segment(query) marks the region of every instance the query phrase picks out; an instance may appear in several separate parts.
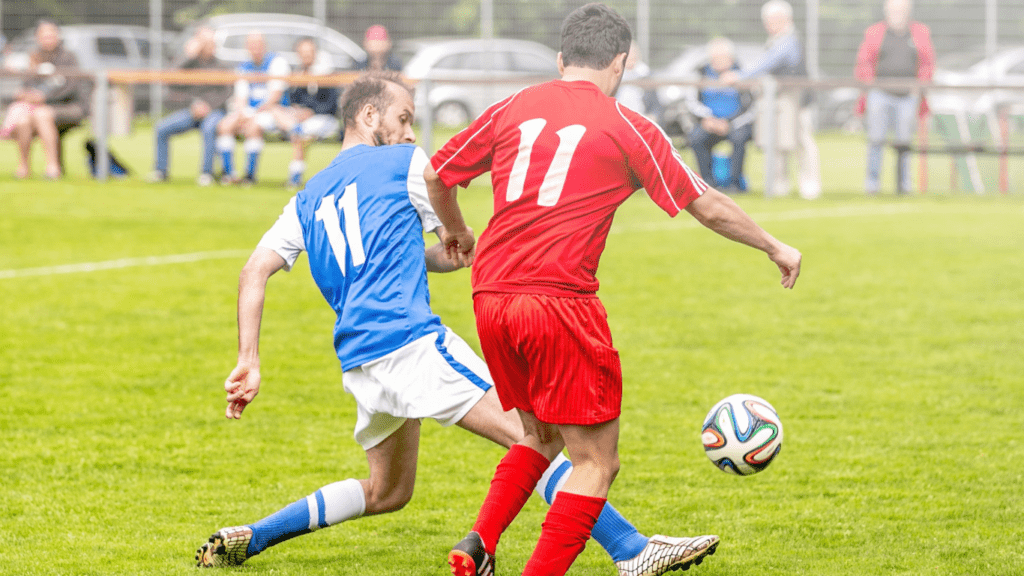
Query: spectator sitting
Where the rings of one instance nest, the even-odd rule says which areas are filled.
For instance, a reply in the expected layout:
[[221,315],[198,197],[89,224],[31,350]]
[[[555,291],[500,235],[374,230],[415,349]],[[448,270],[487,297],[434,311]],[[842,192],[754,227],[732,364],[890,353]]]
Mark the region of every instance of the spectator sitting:
[[[910,21],[911,0],[886,0],[884,7],[885,20],[867,28],[857,56],[855,76],[865,82],[871,82],[876,78],[892,78],[917,79],[924,82],[930,81],[934,70],[934,52],[928,27],[922,23]],[[910,90],[887,90],[872,87],[858,102],[858,113],[863,114],[866,108],[866,129],[869,140],[865,189],[869,195],[879,192],[883,142],[890,127],[894,130],[896,143],[908,146],[911,141],[918,117],[923,118],[929,113],[926,101]],[[897,193],[905,193],[911,189],[910,168],[907,159],[907,149],[899,149],[897,164]]]
[[[698,122],[689,135],[690,145],[694,150],[702,177],[706,181],[725,191],[746,191],[746,185],[742,173],[747,142],[752,138],[754,114],[753,99],[749,91],[725,87],[704,87],[686,100],[687,106]],[[716,80],[727,71],[738,72],[739,67],[735,61],[735,47],[729,39],[715,38],[708,43],[707,47],[710,63],[701,71],[705,80]],[[712,147],[727,139],[732,145],[727,181],[719,181],[714,174],[712,155]]]
[[[226,184],[239,182],[249,184],[255,183],[259,156],[264,146],[264,133],[280,130],[280,108],[288,105],[287,81],[282,78],[290,74],[290,66],[284,58],[272,52],[267,52],[265,38],[258,31],[247,35],[246,46],[252,60],[242,63],[236,70],[239,74],[248,75],[260,74],[276,77],[268,80],[258,80],[251,82],[245,77],[236,81],[232,101],[232,110],[218,125],[217,149],[222,155],[224,174],[221,182]],[[233,150],[237,135],[244,135],[244,148],[247,154],[247,175],[240,181],[233,176]]]
[[356,63],[355,68],[359,70],[381,71],[385,70],[402,71],[402,62],[392,53],[392,44],[387,29],[381,25],[373,25],[368,28],[365,34],[363,47],[367,54],[366,59]]
[[28,81],[23,89],[17,93],[0,128],[0,137],[16,139],[19,151],[19,161],[15,176],[20,179],[30,176],[30,155],[32,141],[37,135],[42,143],[46,164],[46,178],[55,179],[62,177],[60,142],[59,134],[66,129],[79,124],[87,115],[88,92],[89,84],[85,79],[65,77],[62,73],[74,73],[78,71],[78,61],[74,54],[63,46],[58,26],[52,22],[43,20],[38,24],[35,34],[38,49],[30,55],[30,70],[40,75]]
[[[341,125],[337,117],[340,89],[332,87],[320,87],[314,80],[304,86],[295,87],[290,90],[289,97],[291,108],[282,110],[283,117],[279,123],[283,126],[288,126],[293,146],[293,158],[289,166],[289,173],[288,187],[297,189],[302,184],[305,167],[305,151],[310,141],[330,137],[338,134]],[[300,68],[297,73],[311,75],[326,75],[332,72],[331,67],[322,63],[318,64],[318,48],[315,39],[306,37],[296,43],[295,49],[300,61]]]
[[[206,187],[214,182],[213,169],[217,125],[225,116],[224,106],[230,94],[229,87],[218,85],[170,86],[167,102],[172,106],[178,105],[181,109],[164,118],[156,127],[156,150],[155,169],[148,179],[152,182],[163,181],[168,178],[169,154],[169,141],[171,136],[200,128],[203,141],[201,170],[196,183]],[[216,47],[213,29],[203,27],[185,44],[185,59],[176,67],[183,70],[204,69],[224,69],[228,68],[214,56]]]
[[[762,129],[757,132],[758,141],[763,148],[773,141],[778,151],[774,168],[776,180],[773,186],[775,195],[787,195],[789,186],[787,176],[788,159],[791,152],[796,152],[799,166],[799,194],[806,199],[813,199],[821,196],[820,158],[813,131],[813,116],[809,91],[797,88],[781,89],[777,95],[775,109],[759,108],[759,125],[769,113],[775,120],[776,130],[773,135]],[[761,9],[762,22],[768,35],[767,50],[754,64],[737,74],[729,72],[722,75],[722,81],[731,82],[769,75],[784,77],[805,77],[807,73],[802,46],[794,25],[792,6],[785,0],[768,0]]]

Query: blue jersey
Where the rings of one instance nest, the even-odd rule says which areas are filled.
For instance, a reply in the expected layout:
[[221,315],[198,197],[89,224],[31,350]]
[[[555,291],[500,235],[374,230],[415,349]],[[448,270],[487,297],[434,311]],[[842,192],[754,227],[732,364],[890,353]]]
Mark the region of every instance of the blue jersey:
[[[276,76],[287,76],[290,72],[290,68],[284,58],[272,52],[264,55],[262,62],[258,65],[251,61],[247,61],[240,64],[237,69],[238,73],[243,75],[254,74],[262,74]],[[248,106],[255,108],[266,102],[272,87],[282,91],[281,104],[285,106],[289,105],[289,96],[287,88],[287,83],[282,80],[272,80],[268,82],[254,82],[248,83]]]
[[313,279],[338,317],[334,329],[334,344],[344,371],[384,356],[427,334],[443,330],[440,320],[430,309],[426,273],[424,231],[434,231],[440,224],[429,203],[422,171],[429,160],[423,150],[411,144],[373,147],[360,145],[341,152],[328,167],[312,178],[304,189],[293,198],[273,227],[259,243],[283,256],[289,269],[300,252],[306,250]]

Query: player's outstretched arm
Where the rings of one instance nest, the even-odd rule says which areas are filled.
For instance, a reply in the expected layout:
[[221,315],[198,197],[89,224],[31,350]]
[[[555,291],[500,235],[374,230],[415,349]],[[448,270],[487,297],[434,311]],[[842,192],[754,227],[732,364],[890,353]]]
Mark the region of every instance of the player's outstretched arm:
[[463,266],[468,266],[472,264],[475,252],[475,238],[472,231],[466,223],[457,200],[456,189],[447,187],[436,173],[432,166],[428,163],[424,170],[424,177],[427,187],[429,200],[443,227],[439,234],[444,250],[449,259],[456,260]]
[[230,419],[239,419],[246,406],[258,395],[260,383],[260,369],[258,343],[267,281],[272,275],[285,266],[285,260],[274,251],[263,247],[257,247],[243,268],[239,280],[239,290],[237,316],[238,324],[238,358],[237,365],[225,382],[228,405],[225,416]]
[[778,267],[782,275],[781,284],[786,288],[793,288],[800,273],[802,256],[799,251],[775,239],[758,225],[729,197],[709,187],[705,193],[690,203],[685,209],[703,225],[723,236],[730,239],[764,251]]

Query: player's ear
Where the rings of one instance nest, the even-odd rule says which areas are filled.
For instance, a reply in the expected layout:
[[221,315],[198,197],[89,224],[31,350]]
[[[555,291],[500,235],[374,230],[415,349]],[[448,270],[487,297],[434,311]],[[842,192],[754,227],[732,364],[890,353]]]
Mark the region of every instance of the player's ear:
[[369,128],[373,128],[379,120],[379,114],[375,107],[370,103],[366,103],[357,116],[358,120],[364,125]]
[[625,69],[625,63],[628,56],[628,52],[624,53],[621,53],[613,59],[613,71],[616,76],[621,76]]
[[560,51],[557,55],[557,65],[558,71],[560,75],[564,75],[564,71],[565,67],[563,63],[562,53]]

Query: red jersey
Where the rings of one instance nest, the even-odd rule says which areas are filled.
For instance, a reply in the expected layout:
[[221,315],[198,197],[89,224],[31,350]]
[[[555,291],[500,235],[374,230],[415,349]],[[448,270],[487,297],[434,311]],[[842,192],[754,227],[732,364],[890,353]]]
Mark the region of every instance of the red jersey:
[[587,81],[566,82],[558,80],[525,89],[495,104],[448,142],[430,161],[445,186],[466,185],[477,176],[491,170],[495,212],[478,243],[472,275],[474,293],[494,292],[576,297],[592,297],[598,289],[596,271],[616,209],[636,190],[643,187],[656,204],[673,217],[709,186],[683,163],[667,136],[655,124],[602,93],[596,85]]

